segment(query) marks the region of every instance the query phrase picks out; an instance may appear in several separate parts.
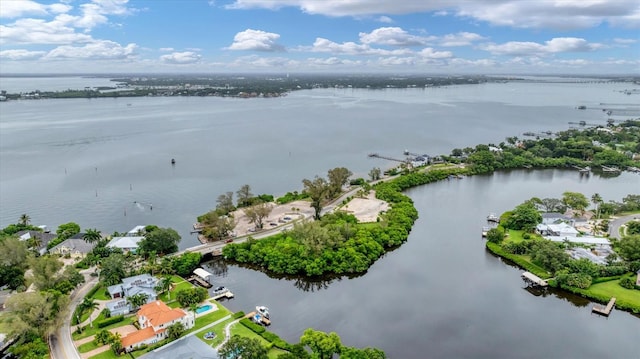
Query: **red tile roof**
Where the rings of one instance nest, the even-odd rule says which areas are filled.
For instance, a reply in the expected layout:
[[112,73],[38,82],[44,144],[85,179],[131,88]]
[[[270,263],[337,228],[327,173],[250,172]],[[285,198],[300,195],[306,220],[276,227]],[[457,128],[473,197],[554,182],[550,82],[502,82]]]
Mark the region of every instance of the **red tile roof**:
[[146,318],[148,323],[156,327],[162,324],[164,324],[180,318],[187,314],[181,309],[173,309],[169,307],[162,301],[156,300],[156,301],[143,305],[137,313],[137,317],[143,316]]
[[121,339],[122,345],[123,348],[127,348],[130,346],[137,344],[153,337],[156,335],[152,327],[147,327],[147,328],[133,332]]

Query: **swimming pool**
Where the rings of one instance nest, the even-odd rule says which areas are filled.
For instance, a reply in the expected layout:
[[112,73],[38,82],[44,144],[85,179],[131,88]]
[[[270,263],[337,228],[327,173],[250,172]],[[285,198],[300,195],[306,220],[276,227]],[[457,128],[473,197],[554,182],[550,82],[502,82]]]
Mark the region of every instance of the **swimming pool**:
[[196,313],[199,314],[207,311],[211,309],[212,307],[212,305],[206,304],[208,305],[201,306],[197,308],[196,309]]

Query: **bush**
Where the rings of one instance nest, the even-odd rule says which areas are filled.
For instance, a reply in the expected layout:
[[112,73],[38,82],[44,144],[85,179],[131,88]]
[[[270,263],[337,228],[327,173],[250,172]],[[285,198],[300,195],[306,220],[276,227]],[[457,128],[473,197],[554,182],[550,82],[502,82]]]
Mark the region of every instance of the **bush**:
[[122,315],[118,315],[120,316],[116,316],[102,320],[97,322],[96,325],[99,328],[103,328],[112,324],[120,322],[124,320],[124,316]]
[[261,335],[261,334],[265,332],[265,328],[262,326],[258,324],[254,323],[250,320],[246,318],[240,320],[240,323],[249,329],[256,333]]
[[619,284],[622,287],[628,289],[635,289],[635,281],[630,277],[627,276],[620,279]]
[[241,318],[245,316],[245,313],[243,311],[239,311],[239,312],[234,313],[232,317],[234,318],[232,319],[237,319]]
[[531,235],[528,233],[524,233],[522,237],[526,240],[531,238]]

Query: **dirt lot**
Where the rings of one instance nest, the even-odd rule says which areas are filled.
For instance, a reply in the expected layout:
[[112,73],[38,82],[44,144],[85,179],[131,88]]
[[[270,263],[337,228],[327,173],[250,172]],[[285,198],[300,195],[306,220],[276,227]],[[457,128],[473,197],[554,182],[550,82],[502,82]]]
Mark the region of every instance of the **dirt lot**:
[[[307,218],[313,216],[314,212],[313,208],[310,207],[310,202],[304,201],[295,201],[282,205],[274,205],[272,211],[268,217],[263,220],[264,229],[273,228],[283,225],[295,219],[303,217]],[[249,222],[249,221],[242,208],[233,212],[233,215],[236,220],[236,226],[234,231],[237,236],[243,236],[254,232],[255,224]],[[285,219],[286,216],[290,219]],[[271,225],[272,223],[277,225]]]
[[371,191],[369,195],[365,198],[354,198],[346,205],[340,209],[352,214],[362,223],[371,222],[375,222],[378,216],[382,212],[387,211],[390,207],[388,203],[375,198],[375,192]]

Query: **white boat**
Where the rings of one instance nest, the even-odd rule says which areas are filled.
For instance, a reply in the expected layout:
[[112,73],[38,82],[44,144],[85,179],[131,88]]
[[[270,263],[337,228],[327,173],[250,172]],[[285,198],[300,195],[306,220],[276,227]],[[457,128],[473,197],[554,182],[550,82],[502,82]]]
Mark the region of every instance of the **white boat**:
[[487,216],[487,221],[492,222],[498,223],[499,221],[499,217],[492,213]]
[[256,306],[256,311],[267,319],[269,319],[269,309],[265,306]]

